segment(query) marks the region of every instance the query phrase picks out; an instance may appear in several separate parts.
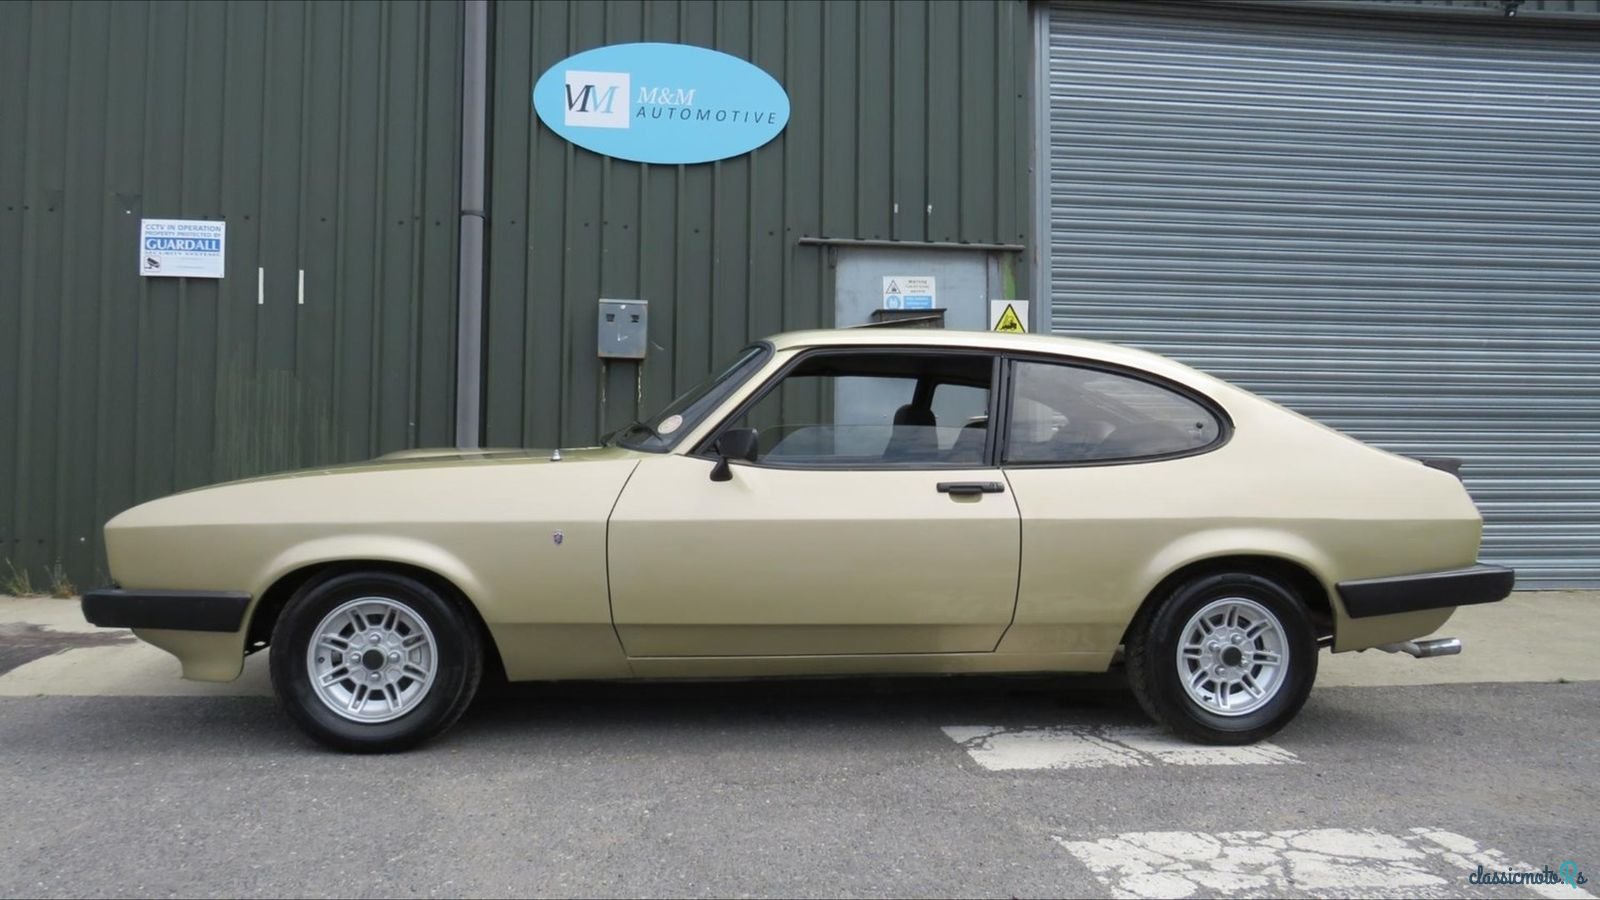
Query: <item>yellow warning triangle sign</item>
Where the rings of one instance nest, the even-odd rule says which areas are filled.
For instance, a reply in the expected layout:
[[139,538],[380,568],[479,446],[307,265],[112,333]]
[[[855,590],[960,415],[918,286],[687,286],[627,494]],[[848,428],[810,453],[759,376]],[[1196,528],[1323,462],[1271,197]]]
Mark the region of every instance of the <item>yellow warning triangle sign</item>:
[[1011,303],[1007,304],[992,331],[1006,333],[1026,333],[1026,329]]

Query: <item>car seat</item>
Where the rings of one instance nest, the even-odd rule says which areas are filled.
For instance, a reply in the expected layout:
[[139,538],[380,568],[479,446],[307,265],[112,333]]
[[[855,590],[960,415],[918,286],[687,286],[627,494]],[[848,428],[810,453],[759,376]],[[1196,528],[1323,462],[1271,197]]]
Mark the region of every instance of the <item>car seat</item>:
[[896,411],[893,418],[893,430],[882,456],[887,461],[901,461],[934,458],[938,450],[936,417],[929,408],[906,404]]

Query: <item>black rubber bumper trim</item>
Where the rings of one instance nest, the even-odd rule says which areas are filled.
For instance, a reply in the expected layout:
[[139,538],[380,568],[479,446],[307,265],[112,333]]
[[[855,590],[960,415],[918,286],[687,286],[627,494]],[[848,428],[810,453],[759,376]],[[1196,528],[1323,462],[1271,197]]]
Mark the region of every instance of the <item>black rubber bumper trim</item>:
[[240,630],[251,596],[244,592],[170,590],[129,590],[106,588],[87,591],[82,597],[82,610],[86,621],[95,626],[143,629],[165,629],[210,632],[235,632]]
[[1336,586],[1351,619],[1495,602],[1505,598],[1513,589],[1515,572],[1511,568],[1482,564],[1462,569],[1402,576],[1341,582]]

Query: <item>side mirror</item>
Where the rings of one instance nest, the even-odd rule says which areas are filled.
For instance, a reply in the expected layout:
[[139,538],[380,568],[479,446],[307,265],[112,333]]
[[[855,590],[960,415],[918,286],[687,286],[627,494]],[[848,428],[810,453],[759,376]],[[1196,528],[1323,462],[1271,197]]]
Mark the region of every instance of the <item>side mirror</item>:
[[712,481],[722,482],[732,479],[728,461],[736,459],[753,462],[757,459],[759,434],[756,429],[745,428],[728,430],[719,437],[713,448],[719,458],[710,475]]

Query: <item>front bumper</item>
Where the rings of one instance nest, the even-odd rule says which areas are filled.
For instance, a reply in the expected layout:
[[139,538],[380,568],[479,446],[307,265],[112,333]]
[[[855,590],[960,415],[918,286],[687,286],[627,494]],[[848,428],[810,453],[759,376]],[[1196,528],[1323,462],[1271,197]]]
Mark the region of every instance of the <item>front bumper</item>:
[[1339,582],[1337,588],[1348,616],[1357,619],[1494,602],[1509,596],[1514,584],[1514,570],[1505,567],[1481,564],[1462,569],[1402,576]]
[[156,590],[126,590],[114,588],[103,588],[86,592],[82,599],[82,610],[85,618],[92,626],[210,632],[236,632],[240,630],[251,598],[249,593],[222,591]]

